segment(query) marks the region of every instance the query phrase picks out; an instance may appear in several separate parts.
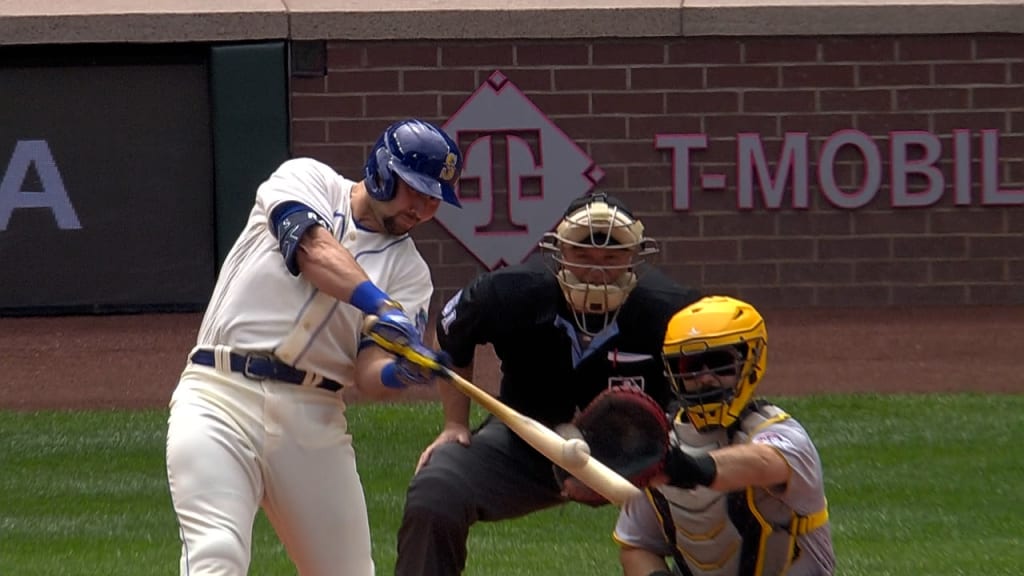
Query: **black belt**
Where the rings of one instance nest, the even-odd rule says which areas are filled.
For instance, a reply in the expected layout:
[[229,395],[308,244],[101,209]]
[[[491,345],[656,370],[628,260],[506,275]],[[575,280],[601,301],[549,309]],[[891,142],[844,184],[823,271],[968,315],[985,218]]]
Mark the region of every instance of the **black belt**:
[[[307,375],[306,371],[299,370],[265,354],[251,353],[246,355],[230,352],[230,371],[240,373],[245,377],[254,380],[272,380],[299,385],[303,384]],[[215,353],[211,350],[197,350],[189,359],[193,363],[211,367],[215,367]],[[341,383],[325,378],[316,387],[335,392],[342,388]]]

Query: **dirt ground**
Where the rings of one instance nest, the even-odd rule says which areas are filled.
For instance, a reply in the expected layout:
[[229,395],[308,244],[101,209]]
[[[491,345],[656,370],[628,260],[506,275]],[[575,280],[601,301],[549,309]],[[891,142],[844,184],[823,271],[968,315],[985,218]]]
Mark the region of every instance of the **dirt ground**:
[[[1024,353],[1024,307],[1004,308],[938,308],[867,310],[844,309],[764,310],[769,332],[769,369],[758,391],[769,396],[826,392],[976,392],[1024,393],[1024,377],[1014,357]],[[199,314],[162,314],[154,315],[0,318],[0,409],[152,408],[166,406],[200,324]],[[493,392],[497,381],[497,366],[492,354],[481,354],[474,381],[480,386]],[[419,391],[408,394],[410,400],[433,399],[434,393]]]

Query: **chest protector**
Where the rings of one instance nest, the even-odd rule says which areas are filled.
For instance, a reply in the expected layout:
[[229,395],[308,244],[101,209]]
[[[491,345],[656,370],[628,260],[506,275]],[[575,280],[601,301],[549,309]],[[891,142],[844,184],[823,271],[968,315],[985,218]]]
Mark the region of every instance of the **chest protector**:
[[[784,574],[798,555],[797,537],[827,523],[827,508],[808,516],[797,516],[787,505],[763,488],[753,488],[731,493],[722,493],[703,486],[688,490],[666,485],[646,492],[657,512],[668,542],[675,544],[673,555],[679,573],[686,576],[772,576]],[[776,406],[762,402],[753,402],[736,427],[699,434],[688,422],[675,419],[674,434],[680,448],[690,455],[703,454],[724,446],[749,442],[752,436],[768,425],[788,419],[789,415]]]

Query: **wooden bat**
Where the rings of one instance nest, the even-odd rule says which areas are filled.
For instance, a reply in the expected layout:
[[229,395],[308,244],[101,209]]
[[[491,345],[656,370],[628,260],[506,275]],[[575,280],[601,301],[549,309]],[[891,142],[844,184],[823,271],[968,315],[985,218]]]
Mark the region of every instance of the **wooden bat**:
[[416,364],[437,372],[447,379],[459,390],[503,422],[515,433],[539,452],[615,505],[620,506],[627,500],[640,494],[640,490],[626,479],[596,459],[590,457],[588,445],[580,439],[566,439],[550,428],[508,406],[450,369],[419,353],[405,344],[388,340],[381,335],[370,331],[378,319],[374,316],[368,316],[364,325],[363,333],[384,349],[401,356]]

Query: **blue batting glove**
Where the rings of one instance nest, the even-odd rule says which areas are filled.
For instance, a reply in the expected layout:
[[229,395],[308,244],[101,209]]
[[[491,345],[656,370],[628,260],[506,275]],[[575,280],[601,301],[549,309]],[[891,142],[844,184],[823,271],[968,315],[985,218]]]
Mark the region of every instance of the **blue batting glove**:
[[406,345],[414,349],[418,347],[423,348],[421,335],[414,322],[408,318],[402,309],[396,305],[385,305],[378,313],[378,322],[370,329],[370,333],[379,335],[386,341],[401,345]]
[[[386,387],[400,389],[410,386],[428,386],[433,384],[435,378],[441,375],[441,371],[425,367],[415,363],[403,357],[398,357],[396,360],[386,365],[381,373],[381,381]],[[413,347],[416,352],[446,368],[451,368],[451,357],[444,351],[433,351],[421,345]]]

